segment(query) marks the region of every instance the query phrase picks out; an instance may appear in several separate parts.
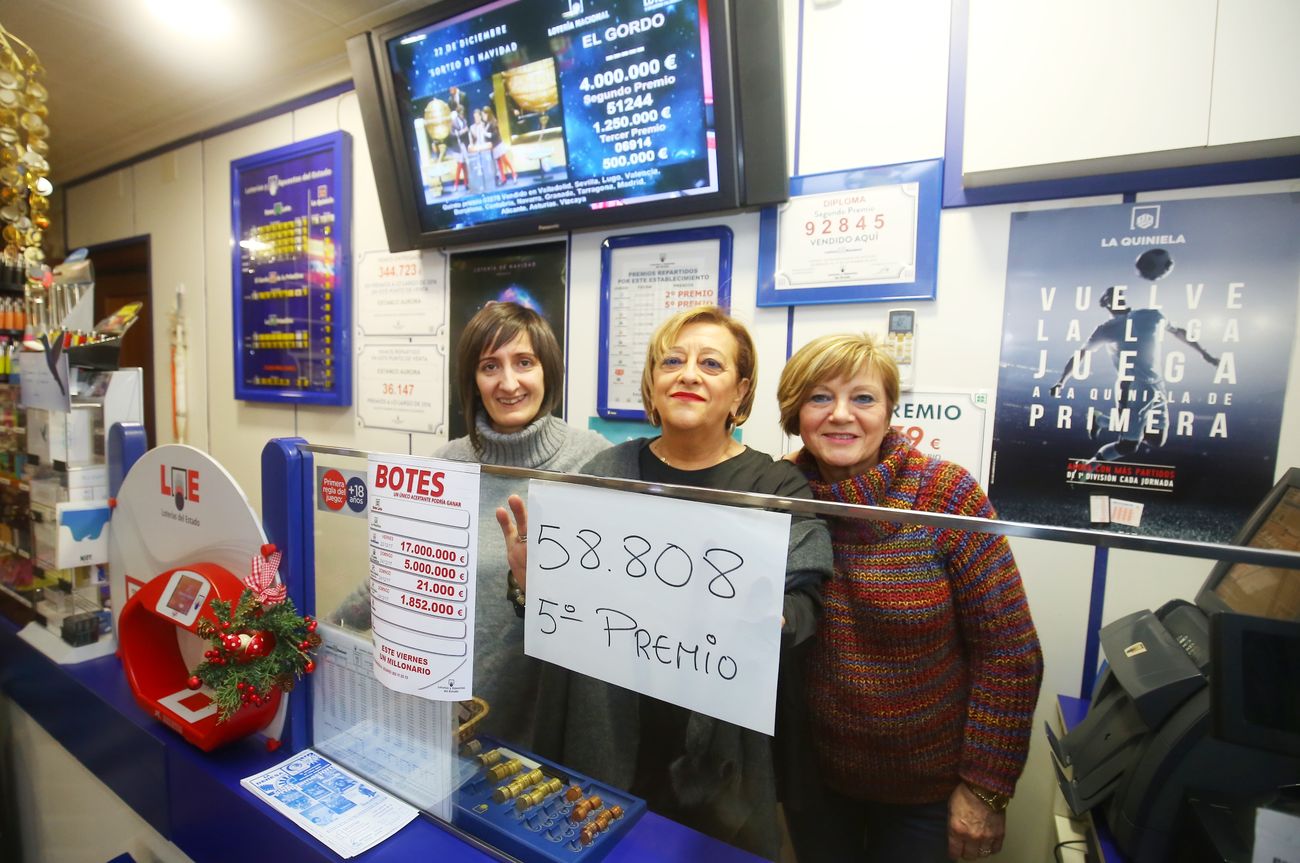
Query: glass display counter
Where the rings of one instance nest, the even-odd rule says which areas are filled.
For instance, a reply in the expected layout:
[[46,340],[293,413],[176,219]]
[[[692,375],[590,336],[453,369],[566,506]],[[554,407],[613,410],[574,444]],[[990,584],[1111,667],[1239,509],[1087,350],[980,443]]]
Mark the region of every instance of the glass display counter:
[[[285,581],[319,619],[326,636],[317,670],[292,696],[295,712],[285,744],[295,750],[310,746],[416,806],[425,815],[363,857],[373,861],[402,860],[433,854],[449,860],[499,860],[503,852],[522,859],[603,859],[609,862],[707,859],[712,863],[752,863],[759,858],[647,810],[638,816],[638,800],[624,789],[603,786],[494,733],[492,718],[511,714],[506,703],[465,704],[432,701],[387,689],[375,681],[367,622],[355,600],[366,596],[370,569],[366,506],[349,491],[366,472],[366,454],[282,440],[270,443],[263,457],[263,518],[268,538],[286,551]],[[204,755],[137,707],[115,656],[61,668],[15,636],[15,626],[0,620],[0,688],[158,831],[195,861],[229,860],[232,835],[268,859],[320,860],[337,859],[299,829],[275,815],[239,785],[240,780],[284,760],[285,752],[268,752],[262,740],[248,739]],[[1101,540],[1119,547],[1160,546],[1154,550],[1292,565],[1294,555],[1152,540],[1054,529],[916,513],[919,521],[1072,542]],[[809,510],[839,506],[804,501]],[[481,601],[505,603],[505,596],[484,596]]]

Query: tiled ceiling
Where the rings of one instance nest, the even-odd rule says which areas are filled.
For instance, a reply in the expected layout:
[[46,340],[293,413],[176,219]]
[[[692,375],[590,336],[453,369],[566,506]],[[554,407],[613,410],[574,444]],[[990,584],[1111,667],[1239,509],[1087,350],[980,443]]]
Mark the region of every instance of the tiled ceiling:
[[428,4],[432,0],[219,0],[233,13],[234,27],[220,40],[210,33],[180,34],[165,27],[151,14],[147,0],[3,0],[0,4],[0,25],[34,49],[47,71],[51,176],[57,182],[65,182],[350,78],[344,41],[350,36]]

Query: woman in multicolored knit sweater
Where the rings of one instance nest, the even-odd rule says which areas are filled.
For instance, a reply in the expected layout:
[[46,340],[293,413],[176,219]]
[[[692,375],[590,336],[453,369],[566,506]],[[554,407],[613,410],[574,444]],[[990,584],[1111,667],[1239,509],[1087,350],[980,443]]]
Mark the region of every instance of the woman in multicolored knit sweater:
[[[934,861],[983,858],[1000,851],[1005,829],[1005,809],[1025,762],[1042,672],[1041,651],[1016,564],[1004,536],[901,523],[834,519],[831,525],[836,575],[824,588],[825,615],[806,670],[811,718],[825,792],[822,806],[787,813],[799,861]],[[900,390],[895,361],[869,336],[841,335],[816,339],[794,355],[785,367],[778,389],[783,429],[801,436],[805,447],[796,457],[817,499],[992,518],[996,513],[975,479],[963,467],[921,454],[889,424]]]

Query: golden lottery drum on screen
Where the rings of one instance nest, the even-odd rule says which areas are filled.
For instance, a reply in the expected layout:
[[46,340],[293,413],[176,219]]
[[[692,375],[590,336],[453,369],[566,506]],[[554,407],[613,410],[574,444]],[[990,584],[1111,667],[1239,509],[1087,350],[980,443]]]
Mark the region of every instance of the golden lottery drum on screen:
[[539,112],[544,111],[556,105],[558,101],[557,85],[553,59],[548,59],[510,70],[504,73],[507,91],[517,104],[526,110]]
[[433,99],[426,106],[424,113],[425,129],[431,141],[441,141],[446,139],[450,133],[450,109],[447,103],[438,99]]

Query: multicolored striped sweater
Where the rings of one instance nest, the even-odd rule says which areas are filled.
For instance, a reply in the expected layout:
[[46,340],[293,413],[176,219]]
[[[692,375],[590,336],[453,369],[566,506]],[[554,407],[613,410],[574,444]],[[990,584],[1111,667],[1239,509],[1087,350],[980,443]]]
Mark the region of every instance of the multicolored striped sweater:
[[[999,793],[1012,794],[1026,757],[1042,674],[1041,650],[1016,565],[1005,537],[913,525],[834,519],[831,525],[836,575],[823,586],[825,609],[818,639],[809,656],[808,685],[813,727],[824,779],[832,789],[854,798],[902,805],[946,800],[961,779]],[[800,462],[817,499],[993,518],[994,510],[975,479],[963,467],[918,453],[898,432],[890,431],[883,442],[878,466],[839,483],[821,481],[816,465],[805,451]]]

